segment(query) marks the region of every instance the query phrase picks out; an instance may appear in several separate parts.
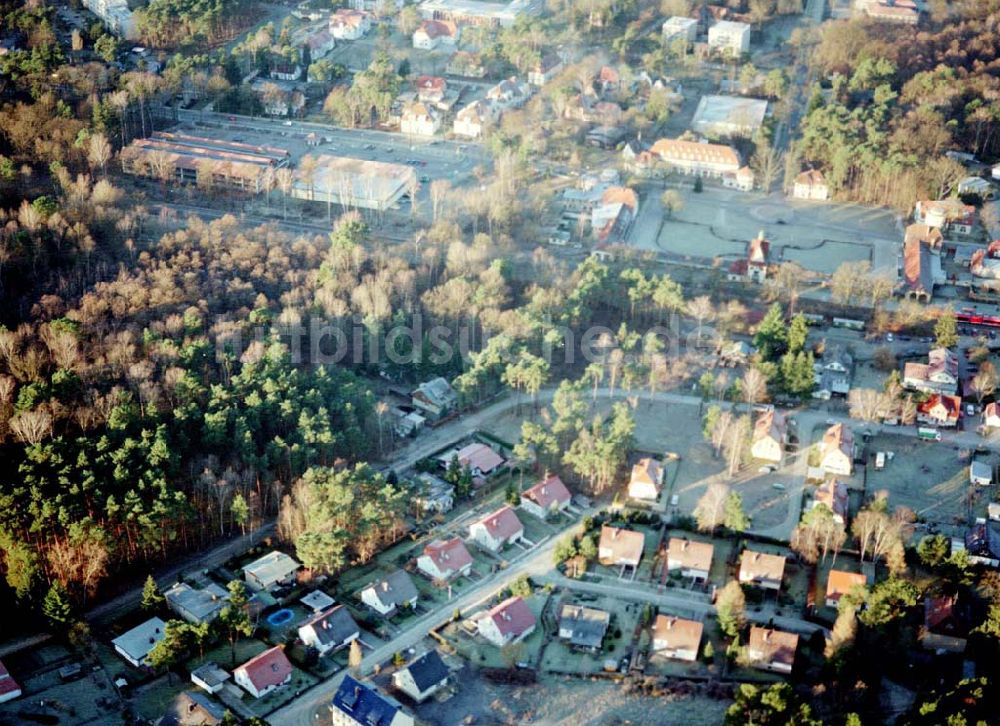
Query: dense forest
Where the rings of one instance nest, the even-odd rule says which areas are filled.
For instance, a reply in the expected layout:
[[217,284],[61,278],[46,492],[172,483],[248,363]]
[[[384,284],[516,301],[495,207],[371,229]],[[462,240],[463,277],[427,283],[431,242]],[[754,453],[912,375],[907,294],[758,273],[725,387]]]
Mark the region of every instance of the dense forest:
[[825,25],[812,60],[821,82],[815,87],[803,125],[803,138],[797,150],[803,161],[818,165],[842,196],[867,203],[888,203],[907,210],[916,198],[946,196],[965,173],[963,167],[945,156],[946,151],[955,149],[993,160],[1000,154],[1000,138],[997,133],[1000,119],[997,36],[995,26],[996,2],[939,3],[927,27],[885,24],[863,19]]

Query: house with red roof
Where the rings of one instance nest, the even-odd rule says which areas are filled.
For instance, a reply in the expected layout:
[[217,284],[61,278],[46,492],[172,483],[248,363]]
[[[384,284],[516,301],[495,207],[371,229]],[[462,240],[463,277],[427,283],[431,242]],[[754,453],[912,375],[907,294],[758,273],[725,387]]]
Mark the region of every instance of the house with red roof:
[[18,698],[22,693],[20,685],[15,681],[8,671],[4,664],[0,660],[0,703],[12,700]]
[[957,426],[961,410],[961,398],[957,396],[934,394],[917,406],[917,418],[918,422],[940,427],[952,428]]
[[419,101],[426,103],[438,104],[443,101],[447,90],[447,82],[445,78],[437,76],[421,75],[415,80],[414,85],[417,91]]
[[521,507],[528,513],[543,519],[553,512],[561,512],[570,504],[571,494],[566,486],[557,475],[550,475],[521,494]]
[[510,643],[517,642],[527,637],[535,630],[537,622],[534,614],[524,600],[520,597],[511,597],[492,608],[482,617],[478,620],[477,625],[478,632],[485,640],[498,647],[502,647]]
[[677,139],[660,139],[655,142],[649,152],[658,157],[666,166],[685,174],[703,177],[721,178],[727,173],[736,174],[741,168],[740,157],[734,149],[725,145],[707,143]]
[[856,587],[864,587],[867,583],[867,578],[862,574],[830,569],[825,599],[826,607],[837,608],[840,600],[843,596],[848,594]]
[[504,458],[490,447],[479,442],[469,444],[457,450],[448,451],[437,458],[445,469],[451,462],[452,458],[457,458],[459,465],[464,468],[468,467],[474,477],[486,477],[499,470],[507,462]]
[[473,560],[464,543],[460,538],[456,537],[447,541],[436,540],[426,545],[422,555],[417,558],[417,569],[433,580],[449,580],[455,577],[469,575]]
[[488,515],[470,526],[470,539],[491,552],[497,552],[506,546],[523,538],[524,531],[523,526],[511,506],[505,506],[500,509]]
[[770,242],[764,236],[763,230],[761,230],[756,238],[751,239],[747,246],[747,277],[752,281],[762,285],[766,279],[768,270]]
[[848,513],[848,503],[849,499],[847,487],[841,482],[834,478],[826,481],[818,487],[814,495],[810,510],[818,505],[825,505],[833,514],[833,519],[841,524],[845,523]]
[[854,441],[852,431],[841,423],[830,426],[824,434],[822,441],[818,445],[820,456],[820,467],[829,474],[844,476],[851,476],[853,469],[853,461]]
[[449,20],[424,20],[413,34],[412,39],[413,47],[426,50],[433,50],[442,45],[453,47],[457,44],[460,34],[460,30],[454,22]]
[[814,169],[810,169],[802,172],[795,178],[793,188],[793,197],[798,199],[826,201],[829,197],[829,188],[824,176],[819,170]]
[[282,646],[276,646],[255,656],[234,670],[234,681],[255,698],[259,698],[291,682],[293,668],[285,654]]

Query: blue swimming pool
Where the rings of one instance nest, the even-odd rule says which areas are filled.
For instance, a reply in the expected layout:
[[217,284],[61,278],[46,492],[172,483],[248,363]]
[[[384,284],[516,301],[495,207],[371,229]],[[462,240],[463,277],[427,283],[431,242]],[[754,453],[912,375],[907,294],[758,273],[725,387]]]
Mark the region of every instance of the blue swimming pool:
[[289,622],[294,616],[293,611],[287,608],[282,608],[271,614],[267,618],[267,622],[272,626],[280,626]]

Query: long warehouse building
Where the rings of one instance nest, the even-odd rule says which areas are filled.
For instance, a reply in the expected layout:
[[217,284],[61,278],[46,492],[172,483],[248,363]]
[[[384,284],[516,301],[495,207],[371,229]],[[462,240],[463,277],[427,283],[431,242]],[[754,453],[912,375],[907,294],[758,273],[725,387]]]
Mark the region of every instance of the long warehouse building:
[[289,162],[289,151],[280,148],[259,146],[176,133],[154,132],[150,137],[136,140],[121,152],[122,167],[126,173],[157,179],[168,177],[179,183],[198,183],[200,174],[204,182],[216,187],[225,187],[258,193],[265,189],[265,172],[287,166]]
[[316,157],[315,170],[304,172],[300,167],[296,172],[291,195],[297,198],[335,204],[348,208],[361,208],[382,211],[392,207],[404,196],[413,191],[417,183],[416,174],[413,168],[399,164],[322,154]]

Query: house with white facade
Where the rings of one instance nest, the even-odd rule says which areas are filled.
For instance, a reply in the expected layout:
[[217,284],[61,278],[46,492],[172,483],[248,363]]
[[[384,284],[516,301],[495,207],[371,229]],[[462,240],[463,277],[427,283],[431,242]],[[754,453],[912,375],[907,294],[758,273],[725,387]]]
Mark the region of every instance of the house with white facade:
[[299,639],[308,647],[315,648],[321,657],[332,651],[345,647],[360,636],[360,630],[350,613],[343,605],[338,605],[332,609],[312,618],[298,628]]
[[500,648],[510,643],[517,642],[527,637],[535,630],[537,622],[534,614],[524,600],[520,597],[511,597],[490,609],[477,622],[477,629],[479,634],[490,643]]
[[447,684],[449,676],[449,670],[436,650],[430,650],[395,672],[392,677],[393,685],[416,702],[420,704]]
[[821,172],[815,169],[809,169],[800,173],[794,180],[792,196],[797,199],[824,201],[829,199],[829,189],[825,178]]
[[551,514],[564,511],[569,505],[572,497],[567,487],[557,475],[551,475],[524,491],[520,496],[520,505],[526,512],[543,519],[547,518]]
[[656,655],[674,659],[692,662],[697,659],[703,632],[703,622],[688,620],[665,614],[658,614],[653,624],[651,636],[651,650]]
[[658,501],[662,487],[664,471],[660,463],[650,457],[644,457],[633,466],[628,487],[628,494],[629,498],[650,502]]
[[470,539],[491,552],[498,552],[504,547],[522,539],[524,532],[523,526],[511,506],[505,506],[471,525],[469,529]]
[[357,40],[365,36],[371,27],[371,17],[369,13],[361,10],[345,8],[340,8],[330,15],[329,30],[335,39],[346,40]]
[[424,50],[433,50],[443,47],[453,48],[457,45],[460,35],[460,29],[454,22],[445,20],[424,20],[413,33],[412,40],[413,47]]
[[500,116],[500,109],[488,99],[481,99],[472,102],[463,108],[457,113],[453,126],[453,133],[458,136],[471,139],[479,139],[490,126],[494,125]]
[[364,603],[384,617],[390,617],[402,608],[412,608],[416,606],[419,595],[415,586],[409,575],[403,570],[397,570],[381,580],[373,583],[361,591],[361,598]]
[[418,101],[409,105],[405,110],[401,118],[400,125],[400,133],[422,136],[434,136],[441,127],[441,115],[433,106]]
[[285,553],[274,550],[244,567],[243,570],[245,582],[252,591],[269,590],[277,585],[293,582],[297,572],[302,565]]
[[670,573],[680,573],[682,577],[704,582],[708,579],[714,554],[714,546],[710,543],[694,541],[685,538],[673,537],[668,541],[667,558],[667,568]]
[[276,646],[263,652],[236,668],[233,672],[234,682],[255,698],[259,698],[289,683],[292,677],[293,667],[285,654],[282,646]]
[[147,664],[147,657],[155,645],[165,637],[165,630],[166,624],[158,617],[153,617],[112,640],[112,644],[116,652],[136,668]]
[[464,543],[460,538],[456,537],[449,540],[436,540],[425,545],[423,552],[417,559],[417,569],[433,580],[447,581],[460,576],[467,576],[471,570],[473,560]]

